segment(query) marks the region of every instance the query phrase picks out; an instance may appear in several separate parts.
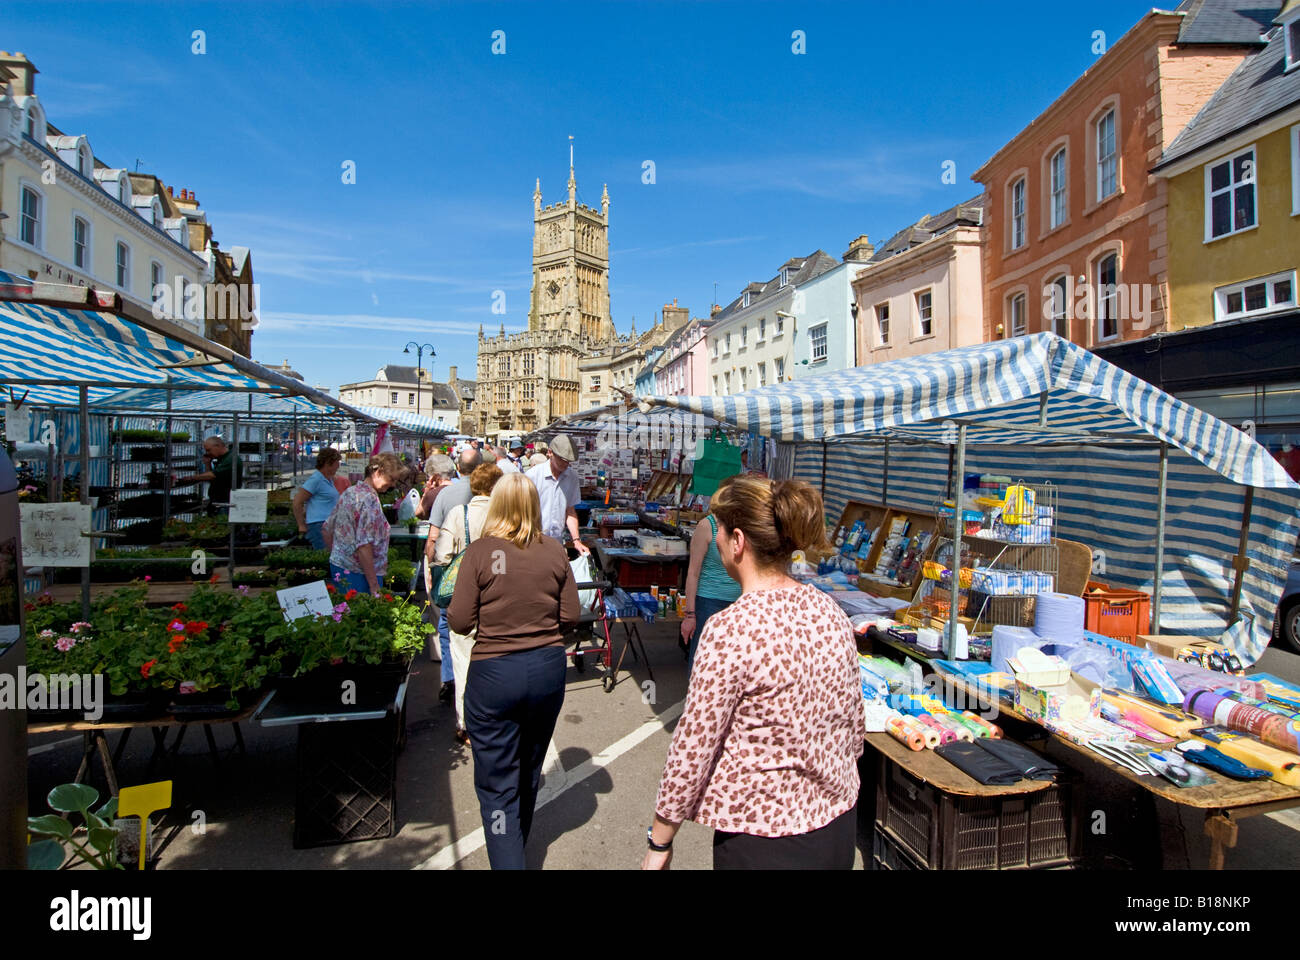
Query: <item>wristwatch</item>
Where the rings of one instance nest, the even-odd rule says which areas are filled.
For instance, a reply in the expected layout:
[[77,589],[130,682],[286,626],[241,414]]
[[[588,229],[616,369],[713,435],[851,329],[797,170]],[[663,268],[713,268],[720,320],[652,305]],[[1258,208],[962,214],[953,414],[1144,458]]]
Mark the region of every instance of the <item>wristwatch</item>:
[[671,840],[666,844],[659,844],[654,841],[653,836],[653,827],[647,827],[647,840],[649,848],[656,852],[667,852],[671,850],[672,844]]

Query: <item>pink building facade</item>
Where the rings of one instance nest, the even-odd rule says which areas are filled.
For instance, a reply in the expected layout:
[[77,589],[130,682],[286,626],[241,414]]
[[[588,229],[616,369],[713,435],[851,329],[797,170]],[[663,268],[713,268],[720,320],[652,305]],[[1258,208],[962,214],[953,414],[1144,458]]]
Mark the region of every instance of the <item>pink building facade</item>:
[[685,396],[704,395],[709,393],[706,336],[711,320],[695,317],[668,342],[655,370],[655,392],[661,396]]

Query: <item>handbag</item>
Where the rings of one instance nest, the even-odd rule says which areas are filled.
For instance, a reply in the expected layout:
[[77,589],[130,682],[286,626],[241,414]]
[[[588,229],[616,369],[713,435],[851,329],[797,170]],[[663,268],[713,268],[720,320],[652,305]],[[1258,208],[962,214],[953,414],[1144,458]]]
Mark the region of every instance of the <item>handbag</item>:
[[463,505],[466,541],[466,546],[442,569],[442,573],[435,587],[435,606],[442,608],[448,607],[452,598],[460,565],[465,553],[472,541],[468,516],[468,505]]

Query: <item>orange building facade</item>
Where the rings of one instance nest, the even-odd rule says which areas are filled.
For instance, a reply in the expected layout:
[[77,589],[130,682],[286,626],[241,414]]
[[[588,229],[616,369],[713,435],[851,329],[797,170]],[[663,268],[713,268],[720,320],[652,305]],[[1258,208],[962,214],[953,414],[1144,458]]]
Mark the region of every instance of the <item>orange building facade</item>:
[[1166,182],[1148,174],[1163,152],[1245,56],[1249,48],[1237,44],[1179,43],[1185,16],[1152,10],[1042,113],[971,177],[985,187],[989,197],[983,255],[985,341],[1050,330],[1086,347],[1145,337],[1170,327]]

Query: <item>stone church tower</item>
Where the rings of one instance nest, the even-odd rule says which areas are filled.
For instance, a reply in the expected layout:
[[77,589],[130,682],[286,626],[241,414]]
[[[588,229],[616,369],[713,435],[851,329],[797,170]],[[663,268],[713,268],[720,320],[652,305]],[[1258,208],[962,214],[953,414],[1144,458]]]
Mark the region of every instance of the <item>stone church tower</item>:
[[617,339],[610,312],[608,220],[609,200],[607,188],[602,191],[600,211],[576,202],[577,186],[571,159],[567,201],[543,207],[539,178],[533,196],[534,220],[533,275],[527,332],[507,335],[503,325],[498,337],[485,337],[480,327],[476,398],[490,439],[530,432],[579,409],[579,362]]

